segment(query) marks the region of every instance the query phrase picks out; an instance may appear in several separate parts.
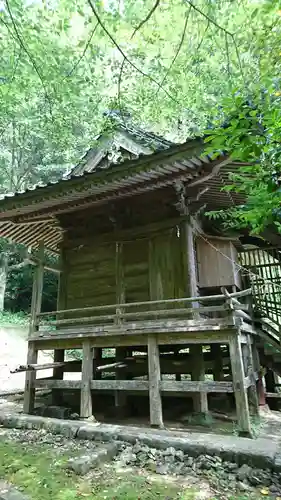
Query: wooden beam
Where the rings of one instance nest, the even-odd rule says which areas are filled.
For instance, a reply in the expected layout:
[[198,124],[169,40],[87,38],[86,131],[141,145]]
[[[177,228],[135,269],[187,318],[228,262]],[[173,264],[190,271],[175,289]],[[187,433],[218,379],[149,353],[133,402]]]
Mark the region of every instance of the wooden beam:
[[157,343],[157,339],[155,335],[148,335],[148,363],[149,385],[150,418],[150,422],[151,426],[156,427],[163,428],[162,402],[161,398],[160,387],[160,382],[161,374],[160,369],[159,352],[159,348]]
[[22,372],[33,371],[37,371],[55,368],[59,368],[64,366],[66,364],[63,362],[55,362],[51,363],[39,364],[34,364],[20,365],[16,368],[14,370],[10,370],[11,375],[12,374]]
[[90,341],[86,339],[83,342],[82,372],[81,389],[81,394],[80,417],[83,418],[88,418],[92,416],[92,404],[91,387],[91,383],[93,376],[92,369],[93,371],[93,366],[92,347]]
[[67,380],[41,379],[37,379],[35,382],[35,386],[36,388],[57,389],[81,389],[82,385],[82,381],[78,380]]
[[123,361],[119,362],[121,361],[112,363],[108,364],[102,365],[96,367],[96,371],[105,371],[113,369],[113,370],[117,368],[124,368],[127,366]]
[[29,257],[26,259],[28,262],[28,263],[34,266],[36,266],[41,265],[44,269],[45,270],[52,272],[56,274],[60,274],[61,272],[61,268],[56,264],[50,265],[43,260],[42,261],[35,257]]
[[118,335],[119,336],[125,335],[127,336],[135,334],[162,333],[178,333],[182,332],[187,334],[192,332],[197,334],[202,333],[218,332],[232,328],[235,332],[234,324],[229,320],[219,319],[201,320],[200,321],[188,320],[183,321],[175,319],[147,321],[129,322],[123,325],[102,325],[98,326],[86,325],[69,328],[60,329],[54,332],[54,330],[40,330],[35,338],[37,340],[44,338],[62,338],[67,339],[72,338],[95,337],[102,337]]
[[233,393],[234,391],[232,382],[224,382],[202,381],[174,381],[166,380],[160,382],[160,387],[162,392],[194,392],[194,393],[198,392],[204,395],[206,393]]
[[244,383],[244,369],[243,364],[241,344],[240,345],[239,335],[234,335],[230,337],[229,344],[230,356],[232,372],[233,383],[235,396],[237,416],[239,428],[240,435],[245,436],[252,437],[250,419],[248,401],[246,389]]
[[[90,384],[91,390],[109,390],[114,391],[118,390],[127,391],[149,391],[149,382],[145,380],[111,380],[103,379],[101,380],[92,380]],[[82,381],[78,380],[57,380],[41,379],[37,379],[35,384],[37,388],[58,389],[81,389],[82,385]]]
[[149,381],[145,380],[108,380],[104,379],[102,380],[95,380],[91,382],[91,388],[94,390],[110,390],[117,391],[115,390],[126,391],[149,391]]
[[[160,305],[182,303],[191,303],[198,300],[198,296],[191,297],[186,297],[174,299],[163,299],[147,301],[135,302],[119,304],[109,304],[101,306],[94,306],[82,308],[69,309],[59,310],[48,312],[40,313],[39,316],[41,317],[68,313],[98,311],[114,309],[118,307],[124,308],[124,309],[132,307],[145,306],[149,307],[153,305]],[[218,295],[200,296],[200,302],[205,302],[214,301],[225,298],[225,294],[220,294]],[[241,292],[236,292],[229,295],[232,296],[241,296]],[[243,293],[248,292],[248,290],[244,290]]]
[[280,399],[281,397],[281,393],[278,393],[266,392],[265,395],[266,398],[271,398]]
[[[190,317],[190,313],[194,313],[194,308],[169,309],[165,310],[158,309],[154,310],[141,311],[128,313],[124,312],[123,308],[117,306],[115,314],[71,318],[49,321],[48,324],[57,326],[62,325],[66,325],[83,324],[87,323],[92,324],[103,322],[110,324],[114,322],[118,324],[123,321],[148,319],[158,319],[167,317],[171,319],[174,317],[183,316]],[[200,307],[196,308],[196,315],[212,312],[226,312],[228,308],[224,305],[216,305],[212,306]]]
[[[232,382],[219,382],[207,381],[203,382],[193,381],[180,381],[167,380],[159,382],[159,388],[162,393],[180,393],[182,394],[198,392],[217,393],[233,393],[234,390]],[[107,391],[114,391],[118,390],[127,391],[144,391],[149,392],[149,381],[145,380],[111,380],[103,379],[101,380],[92,380],[90,386],[92,390]],[[37,379],[35,384],[37,388],[55,389],[80,389],[82,385],[82,381],[76,380],[63,380]]]

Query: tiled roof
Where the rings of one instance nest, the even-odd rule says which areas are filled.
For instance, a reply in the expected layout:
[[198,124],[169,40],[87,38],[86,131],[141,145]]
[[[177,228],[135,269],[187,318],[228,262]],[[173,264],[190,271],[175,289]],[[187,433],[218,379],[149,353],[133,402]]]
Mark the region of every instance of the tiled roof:
[[[91,173],[121,164],[128,159],[135,159],[143,155],[147,155],[169,149],[177,144],[166,139],[151,132],[147,132],[131,124],[125,124],[120,118],[115,120],[116,124],[115,129],[109,134],[101,134],[95,138],[95,145],[88,150],[81,160],[60,178],[46,182],[41,181],[24,189],[13,192],[0,194],[0,200],[12,197],[27,192],[31,192],[44,187],[55,185],[62,181],[66,181],[77,177],[84,176],[84,174]],[[118,157],[118,149],[122,150]],[[126,150],[126,142],[129,149]]]

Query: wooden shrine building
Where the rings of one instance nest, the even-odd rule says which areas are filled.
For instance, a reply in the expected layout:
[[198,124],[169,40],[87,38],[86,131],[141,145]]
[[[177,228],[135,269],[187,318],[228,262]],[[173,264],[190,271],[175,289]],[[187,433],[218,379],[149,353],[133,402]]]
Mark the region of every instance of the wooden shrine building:
[[[203,153],[204,145],[200,139],[189,140],[182,144],[174,144],[150,133],[121,125],[112,136],[100,138],[75,168],[60,180],[9,196],[0,201],[0,236],[33,248],[34,280],[28,348],[24,411],[33,412],[35,388],[52,388],[54,399],[60,399],[70,390],[79,391],[81,419],[95,415],[99,408],[99,399],[104,393],[111,396],[117,417],[125,411],[129,396],[143,395],[149,399],[150,424],[163,427],[162,404],[170,397],[192,398],[194,412],[207,413],[210,393],[234,393],[239,427],[242,434],[251,434],[250,411],[259,412],[256,386],[260,363],[258,359],[260,347],[264,340],[277,348],[280,344],[277,325],[276,295],[272,291],[267,303],[263,300],[264,294],[258,292],[266,262],[271,269],[280,267],[277,235],[262,248],[255,242],[250,246],[246,235],[227,236],[204,215],[206,210],[230,207],[244,202],[240,195],[221,191],[230,171],[238,167],[223,155],[213,161]],[[59,263],[51,269],[59,274],[58,310],[47,313],[40,312],[46,253],[57,255]],[[53,377],[46,379],[38,379],[37,351],[54,350]],[[64,352],[69,349],[82,349],[82,361],[66,361]],[[81,372],[81,380],[65,380],[65,373]],[[281,275],[274,272],[273,281]],[[254,255],[262,255],[260,262]],[[244,269],[252,269],[249,275]]]

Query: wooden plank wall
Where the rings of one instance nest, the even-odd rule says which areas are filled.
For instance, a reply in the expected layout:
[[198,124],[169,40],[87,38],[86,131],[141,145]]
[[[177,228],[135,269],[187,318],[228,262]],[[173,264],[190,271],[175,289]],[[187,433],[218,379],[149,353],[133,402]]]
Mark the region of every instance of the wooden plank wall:
[[68,271],[67,282],[67,308],[79,308],[107,304],[116,304],[116,269],[115,265],[116,251],[116,243],[110,243],[96,245],[94,242],[86,246],[65,250],[65,257]]
[[147,233],[144,238],[122,241],[117,248],[117,242],[98,243],[88,239],[87,244],[75,247],[68,246],[63,253],[63,268],[68,276],[63,280],[65,297],[64,306],[68,309],[118,303],[118,288],[116,284],[117,254],[119,263],[118,267],[120,272],[120,261],[122,266],[121,276],[124,282],[122,294],[126,302],[148,301],[155,295],[150,286],[151,280],[162,288],[161,293],[158,291],[157,295],[163,298],[176,298],[186,296],[187,290],[187,276],[185,270],[186,251],[185,247],[186,243],[176,226],[163,231]]
[[241,289],[240,275],[235,267],[234,262],[238,262],[237,252],[232,242],[220,239],[210,238],[206,241],[198,237],[196,245],[198,260],[199,282],[199,286],[202,288],[228,286],[236,286]]
[[147,239],[141,239],[130,242],[123,243],[123,255],[124,277],[125,298],[125,302],[149,301],[149,270],[148,266],[149,244],[149,240]]

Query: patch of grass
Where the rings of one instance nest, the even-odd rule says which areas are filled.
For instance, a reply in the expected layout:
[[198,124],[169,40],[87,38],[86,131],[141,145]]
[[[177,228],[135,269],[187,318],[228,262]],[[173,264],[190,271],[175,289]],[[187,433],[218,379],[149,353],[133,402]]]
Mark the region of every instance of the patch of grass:
[[28,495],[33,500],[76,500],[84,498],[91,500],[150,500],[163,499],[195,500],[194,490],[168,483],[162,480],[152,482],[144,475],[120,473],[113,468],[104,466],[102,472],[99,476],[92,476],[85,479],[68,472],[64,467],[68,456],[57,456],[49,449],[33,445],[27,448],[20,448],[18,443],[6,442],[0,442],[0,478],[10,482]]
[[196,426],[213,427],[211,426],[215,423],[213,418],[210,414],[196,413],[192,413],[194,414],[187,415],[184,419],[185,424]]
[[[257,416],[251,416],[250,419],[251,426],[253,437],[256,438],[258,437],[260,433],[263,426],[263,422],[261,418]],[[239,436],[239,431],[240,431],[239,427],[237,423],[233,423],[233,435],[238,436]]]
[[29,324],[29,316],[23,312],[13,313],[9,311],[2,311],[4,312],[0,312],[0,325],[22,325],[24,326]]
[[258,493],[247,495],[234,495],[226,496],[225,492],[212,496],[206,496],[203,492],[198,478],[198,488],[193,484],[189,487],[188,482],[150,475],[139,469],[119,471],[112,465],[105,465],[101,468],[84,477],[80,477],[66,470],[64,466],[71,453],[57,453],[48,446],[34,444],[22,447],[16,442],[1,440],[0,445],[0,478],[12,484],[27,495],[30,500],[80,500],[84,498],[90,500],[197,500],[202,497],[208,500],[218,500],[222,498],[230,500],[259,500],[263,498]]

